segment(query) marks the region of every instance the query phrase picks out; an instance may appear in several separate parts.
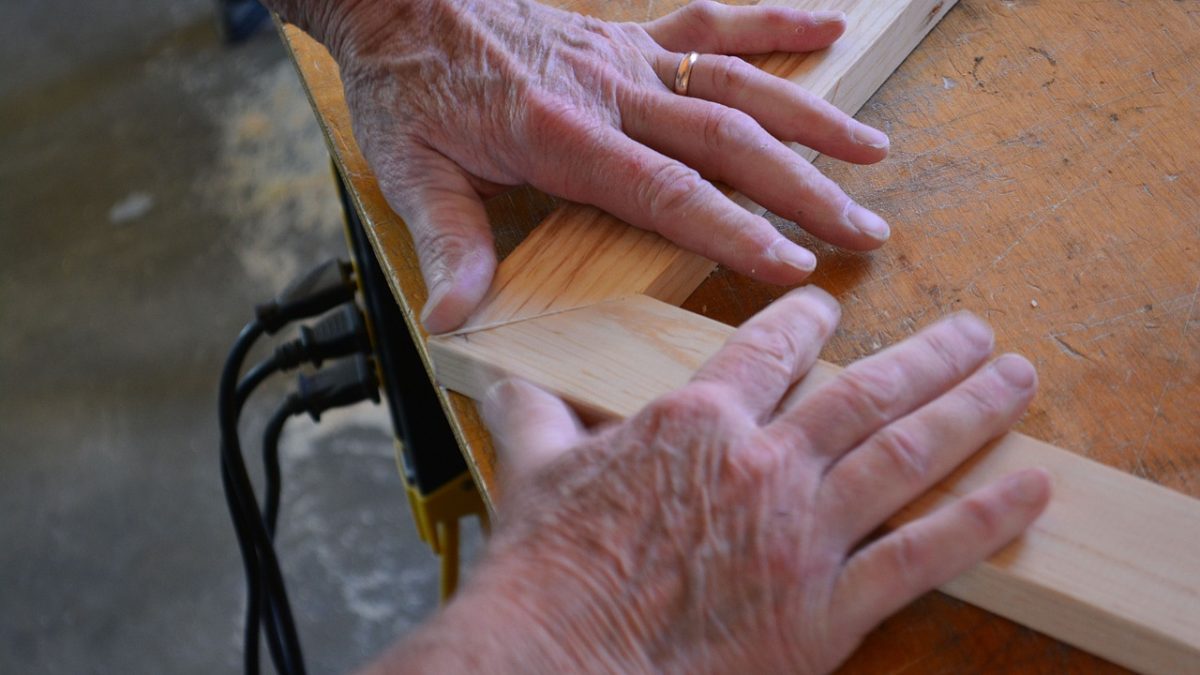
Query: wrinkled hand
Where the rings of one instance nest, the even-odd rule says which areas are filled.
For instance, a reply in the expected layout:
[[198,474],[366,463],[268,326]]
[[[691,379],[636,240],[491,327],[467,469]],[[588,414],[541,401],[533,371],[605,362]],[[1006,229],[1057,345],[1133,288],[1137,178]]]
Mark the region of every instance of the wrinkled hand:
[[[786,239],[765,220],[738,207],[702,177],[727,183],[757,202],[835,245],[862,250],[878,247],[890,234],[885,221],[863,208],[779,140],[796,141],[845,161],[875,163],[887,154],[888,138],[798,87],[723,54],[818,50],[829,45],[846,29],[841,12],[808,13],[780,7],[728,7],[705,0],[647,24],[615,24],[548,7],[530,0],[362,0],[320,13],[305,26],[329,45],[340,65],[357,139],[391,206],[405,219],[413,235],[430,295],[423,318],[430,332],[444,332],[461,324],[485,294],[497,262],[482,198],[526,182],[551,194],[598,207],[738,271],[773,284],[799,283],[817,265],[813,254]],[[686,98],[672,92],[675,68],[686,51],[700,51]]]
[[[1035,392],[1036,376],[1029,362],[1009,354],[987,364],[994,343],[988,326],[969,314],[956,315],[842,372],[837,378],[793,400],[784,394],[810,367],[838,321],[838,306],[825,292],[809,287],[786,295],[740,328],[686,387],[653,403],[632,419],[594,432],[585,431],[562,401],[530,385],[514,381],[493,387],[483,408],[500,448],[508,487],[488,555],[472,583],[441,618],[448,647],[518,672],[825,672],[842,662],[872,627],[919,595],[957,576],[1017,536],[1044,509],[1050,479],[1038,468],[1012,475],[870,542],[877,527],[1018,419]],[[507,662],[480,645],[487,640],[510,645]],[[437,643],[438,625],[400,651]],[[495,618],[492,628],[480,628],[479,616]]]

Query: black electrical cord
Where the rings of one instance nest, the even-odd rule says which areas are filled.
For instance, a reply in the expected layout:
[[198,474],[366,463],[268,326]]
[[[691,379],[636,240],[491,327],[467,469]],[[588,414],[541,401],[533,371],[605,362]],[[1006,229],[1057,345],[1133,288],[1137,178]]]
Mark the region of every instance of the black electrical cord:
[[240,418],[240,412],[252,392],[270,376],[283,370],[275,356],[271,356],[254,365],[238,383],[235,394],[235,407]]
[[[264,611],[274,613],[269,598],[263,593],[257,555],[249,559],[243,554],[244,570],[247,576],[247,601],[244,628],[244,671],[251,675],[257,675],[259,668],[258,656],[259,618]],[[249,532],[248,518],[260,518],[257,510],[248,512],[240,502],[230,501],[229,505],[239,540],[239,546],[253,554],[254,544]],[[267,640],[272,659],[277,671],[283,672],[285,657],[277,620],[267,625]],[[227,495],[232,497],[235,490],[228,464],[222,460],[222,477]]]
[[[247,575],[248,605],[258,598],[265,598],[274,621],[267,622],[269,643],[273,640],[271,624],[277,623],[278,637],[281,644],[277,668],[284,673],[302,675],[305,671],[298,637],[276,555],[265,525],[262,519],[242,455],[237,430],[238,399],[236,386],[241,366],[252,345],[264,332],[264,325],[256,319],[245,326],[239,335],[224,366],[220,382],[218,402],[224,484]],[[257,673],[257,648],[247,643],[245,667],[248,673]]]
[[[268,536],[273,544],[276,533],[282,484],[278,445],[282,429],[288,418],[297,413],[299,409],[296,405],[294,396],[288,396],[276,409],[266,425],[263,436],[263,457],[265,484],[263,513]],[[261,616],[269,638],[280,629],[278,619],[274,612],[270,600],[260,587],[264,597],[260,600],[267,612]],[[248,609],[246,619],[248,640],[251,629],[257,637],[260,614],[251,614]]]
[[255,319],[241,331],[223,368],[218,395],[218,408],[221,436],[221,462],[222,480],[246,575],[248,600],[244,669],[250,675],[258,674],[258,618],[264,615],[268,642],[277,671],[288,675],[305,673],[300,646],[273,544],[258,506],[241,451],[237,429],[241,408],[251,391],[272,373],[315,357],[318,364],[324,352],[352,349],[364,343],[355,331],[364,321],[356,308],[345,309],[313,329],[302,329],[301,336],[276,352],[273,357],[251,369],[242,382],[237,381],[250,347],[264,334],[273,334],[294,320],[319,315],[340,304],[352,301],[357,287],[349,264],[332,258],[309,270],[268,302],[255,307]]
[[281,472],[278,446],[283,427],[290,417],[307,413],[317,422],[321,414],[332,408],[349,406],[366,400],[379,401],[378,382],[372,362],[365,355],[359,354],[351,358],[345,358],[310,375],[302,374],[297,377],[297,389],[278,406],[264,428],[262,449],[265,472],[265,500],[263,506],[264,520],[269,538],[273,538],[276,530],[281,494]]
[[[270,606],[262,607],[270,600],[263,594],[256,558],[248,560],[243,554],[243,562],[247,579],[247,599],[243,638],[244,648],[244,672],[248,675],[257,675],[259,668],[259,618],[264,609],[273,613]],[[257,387],[271,375],[281,370],[278,358],[273,355],[252,367],[237,385],[235,396],[235,424],[248,397]],[[239,499],[237,504],[229,501],[229,507],[234,521],[240,547],[245,551],[253,549],[246,519],[260,517],[257,511],[248,509]],[[273,629],[277,621],[267,625],[267,639],[273,663],[280,671],[285,661],[284,650],[278,631]],[[222,454],[222,476],[227,496],[235,493],[228,463]]]
[[265,427],[262,442],[263,461],[265,472],[265,491],[263,511],[268,534],[273,540],[276,531],[281,495],[281,470],[278,447],[283,427],[288,419],[303,410],[297,404],[294,396],[290,396],[276,408]]
[[[312,326],[301,326],[298,337],[277,347],[274,354],[254,365],[238,383],[235,392],[233,425],[235,429],[245,402],[257,387],[274,373],[295,368],[305,361],[319,366],[325,359],[370,351],[370,343],[363,314],[353,302],[347,302]],[[287,664],[297,659],[286,651],[283,635],[285,620],[274,597],[263,588],[258,570],[263,561],[245,554],[255,549],[249,522],[263,519],[263,512],[237,488],[228,458],[222,454],[222,476],[240,547],[247,576],[247,600],[244,633],[245,673],[257,675],[260,617],[265,631],[273,662],[278,672],[290,672]],[[276,448],[270,461],[265,454],[267,532],[269,545],[273,546],[274,531],[278,514],[280,477],[277,448],[278,438],[287,416],[304,412],[294,394],[280,408],[268,429],[274,428],[274,441],[263,446]],[[326,280],[331,278],[329,262],[323,266]],[[306,312],[316,311],[320,306],[307,303]],[[336,298],[339,294],[325,291],[324,298]],[[293,307],[298,299],[292,296]],[[240,447],[236,453],[241,460]]]
[[[229,464],[225,436],[222,430],[221,451],[221,477],[228,507],[235,531],[243,564],[246,583],[247,615],[257,617],[259,613],[259,600],[261,596],[261,576],[259,572],[259,559],[250,529],[249,518],[244,502],[236,485]],[[247,622],[244,638],[243,668],[246,675],[257,675],[259,671],[259,659],[257,621],[252,626]],[[227,362],[224,369],[237,371],[239,364],[233,363],[239,350],[243,359],[249,347],[261,334],[261,330],[247,327],[239,337],[239,342],[247,345],[239,349],[236,345]]]
[[221,470],[222,482],[238,542],[242,559],[247,589],[247,619],[244,636],[243,670],[248,675],[259,675],[258,626],[256,619],[252,624],[250,617],[257,617],[259,613],[259,600],[261,593],[260,576],[258,572],[258,561],[244,512],[237,500],[232,478],[226,462],[222,455]]
[[[257,618],[260,613],[267,613],[273,619],[267,623],[267,638],[276,670],[281,673],[298,672],[293,664],[298,662],[304,667],[298,656],[298,640],[287,603],[286,595],[282,593],[282,576],[278,570],[278,563],[262,522],[241,454],[240,443],[236,435],[237,409],[233,414],[232,425],[228,411],[228,381],[237,371],[238,361],[244,358],[248,345],[239,338],[222,379],[222,469],[235,525],[240,521],[242,529],[242,538],[238,544],[246,547],[250,555],[250,577],[247,582],[248,589],[247,614],[256,618],[247,628],[246,668],[252,673],[257,672]],[[227,433],[231,427],[234,434]]]
[[[278,406],[264,428],[262,449],[265,478],[265,496],[262,511],[268,538],[273,542],[277,527],[282,486],[282,475],[279,456],[279,442],[283,427],[290,417],[307,412],[315,421],[319,421],[320,415],[331,408],[348,406],[366,400],[379,401],[378,386],[374,365],[361,353],[352,358],[343,359],[310,375],[300,374],[297,379],[297,389]],[[261,615],[268,637],[283,628],[269,592],[260,587],[260,601],[265,611]],[[256,626],[259,615],[247,614],[247,626]]]

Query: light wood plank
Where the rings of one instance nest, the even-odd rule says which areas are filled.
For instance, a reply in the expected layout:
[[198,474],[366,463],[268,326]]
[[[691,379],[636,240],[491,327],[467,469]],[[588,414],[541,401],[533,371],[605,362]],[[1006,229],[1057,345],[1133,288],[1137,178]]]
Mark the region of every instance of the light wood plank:
[[[1037,364],[1043,386],[1021,429],[1072,450],[1200,497],[1200,417],[1194,414],[1200,378],[1200,304],[1194,301],[1200,273],[1200,230],[1196,226],[1200,165],[1191,139],[1200,134],[1200,68],[1194,54],[1200,42],[1189,21],[1188,4],[1169,0],[1021,3],[1002,0],[964,0],[939,25],[873,99],[861,119],[892,132],[893,156],[876,166],[860,167],[820,158],[819,166],[857,198],[886,214],[898,236],[869,257],[824,251],[813,281],[838,297],[844,308],[843,326],[827,348],[826,357],[843,364],[908,335],[915,325],[963,308],[991,318],[1003,349],[1019,350]],[[939,594],[929,594],[875,631],[842,671],[850,674],[888,672],[916,662],[922,672],[1037,671],[1093,675],[1121,669]],[[390,211],[353,140],[336,66],[320,46],[290,26],[284,33],[330,143],[373,235],[403,309],[414,316],[425,300],[425,290],[403,222]],[[687,301],[687,307],[731,324],[741,322],[783,291],[719,269]],[[496,489],[495,460],[472,401],[450,393],[446,407],[485,495]],[[500,251],[506,252],[551,210],[542,198],[526,199],[523,192],[488,204]],[[557,0],[555,4],[618,21],[648,20],[685,4],[686,0]]]
[[[554,212],[500,265],[489,293],[463,330],[467,331],[634,294],[644,294],[680,305],[714,268],[713,262],[683,250],[655,234],[638,230],[592,207],[569,203]],[[828,50],[810,54],[773,54],[753,61],[765,70],[785,78],[832,102],[843,111],[854,114],[954,4],[954,0],[774,0],[773,4],[809,9],[843,10],[847,15],[847,33]],[[733,199],[757,214],[764,210],[743,196],[734,194]],[[791,146],[809,161],[817,156],[810,148]]]
[[[1021,540],[943,588],[944,592],[1131,668],[1149,673],[1200,672],[1200,502],[1021,434],[1012,432],[989,446],[889,524],[896,527],[1019,467],[1043,466],[1055,476],[1055,494],[1049,509]],[[512,323],[479,332],[430,339],[429,346],[441,384],[478,399],[500,377],[520,376],[557,394],[594,419],[614,419],[632,415],[654,399],[685,384],[698,366],[722,345],[734,328],[647,297],[635,296]],[[837,374],[838,367],[822,361],[800,386],[808,389]]]

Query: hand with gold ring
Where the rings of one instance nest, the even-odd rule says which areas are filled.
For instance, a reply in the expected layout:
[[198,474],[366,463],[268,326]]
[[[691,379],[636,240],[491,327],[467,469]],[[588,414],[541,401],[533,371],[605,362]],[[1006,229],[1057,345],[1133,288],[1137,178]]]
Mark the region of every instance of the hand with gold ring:
[[689,52],[681,58],[676,69],[673,89],[676,94],[686,96],[688,93],[692,68],[699,59],[699,54],[696,52]]
[[841,12],[806,12],[780,7],[731,7],[708,1],[696,2],[648,23],[610,23],[525,0],[269,0],[267,4],[326,44],[339,64],[358,142],[379,179],[385,197],[411,228],[430,295],[422,317],[429,332],[443,332],[459,326],[482,299],[494,274],[496,257],[483,199],[524,183],[554,195],[599,207],[636,226],[655,231],[682,246],[764,282],[789,286],[803,280],[818,264],[813,254],[783,236],[765,219],[738,206],[707,181],[721,181],[827,242],[856,251],[876,248],[890,236],[886,221],[854,202],[838,186],[785,146],[794,141],[846,162],[873,163],[887,156],[888,140],[884,133],[859,123],[809,92],[725,54],[810,51],[829,47],[847,28]]

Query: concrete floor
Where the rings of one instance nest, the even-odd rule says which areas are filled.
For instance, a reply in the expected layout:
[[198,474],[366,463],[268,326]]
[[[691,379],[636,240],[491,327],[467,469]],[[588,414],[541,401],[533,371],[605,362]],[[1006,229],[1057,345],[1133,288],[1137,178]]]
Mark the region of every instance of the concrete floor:
[[[215,388],[224,354],[251,307],[312,262],[344,252],[339,213],[322,141],[294,74],[275,35],[269,32],[237,48],[223,48],[214,36],[211,0],[77,2],[55,1],[0,4],[0,158],[0,543],[0,673],[213,673],[239,670],[243,581],[218,477]],[[415,534],[393,459],[385,410],[363,406],[316,424],[297,418],[285,430],[281,551],[311,673],[340,672],[356,666],[429,613],[436,604],[436,561]],[[255,399],[245,416],[244,438],[254,438],[287,381]]]

